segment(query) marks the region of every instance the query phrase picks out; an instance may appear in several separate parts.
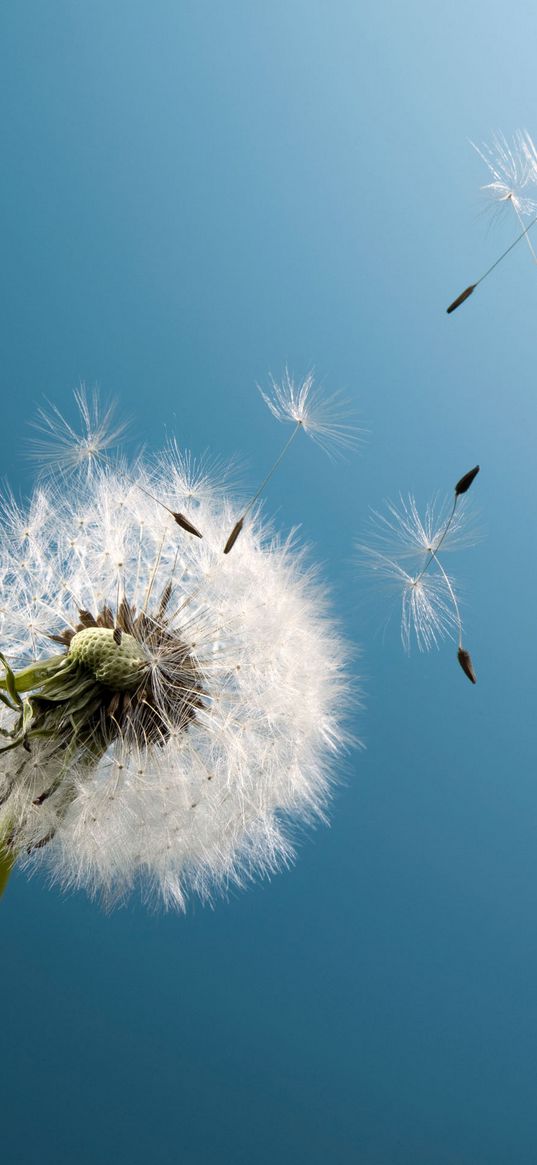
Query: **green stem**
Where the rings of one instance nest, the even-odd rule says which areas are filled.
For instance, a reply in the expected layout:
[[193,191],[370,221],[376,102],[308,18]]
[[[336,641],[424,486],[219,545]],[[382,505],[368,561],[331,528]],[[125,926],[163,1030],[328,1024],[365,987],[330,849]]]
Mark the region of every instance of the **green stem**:
[[0,897],[2,897],[8,881],[12,869],[16,860],[16,856],[11,846],[6,843],[6,838],[9,844],[11,833],[12,823],[5,818],[0,829]]
[[15,855],[2,846],[0,849],[0,898],[1,898],[5,890],[12,869],[15,863]]

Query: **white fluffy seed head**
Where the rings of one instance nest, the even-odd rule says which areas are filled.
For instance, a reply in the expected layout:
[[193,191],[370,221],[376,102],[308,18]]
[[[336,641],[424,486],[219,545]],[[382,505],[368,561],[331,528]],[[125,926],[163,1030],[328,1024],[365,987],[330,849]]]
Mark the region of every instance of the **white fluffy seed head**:
[[[189,890],[207,897],[214,889],[275,869],[291,855],[290,826],[324,816],[335,760],[347,740],[344,725],[349,702],[345,646],[328,613],[325,594],[292,541],[281,544],[257,521],[247,526],[232,556],[222,556],[222,543],[236,509],[205,479],[195,503],[195,523],[204,538],[188,536],[144,489],[188,514],[192,498],[192,471],[187,476],[171,450],[146,472],[139,464],[134,475],[95,464],[91,475],[79,474],[68,489],[50,479],[22,512],[11,499],[2,512],[0,536],[0,645],[14,671],[51,655],[51,635],[90,668],[105,692],[106,727],[91,703],[97,733],[110,731],[109,743],[88,753],[67,745],[69,704],[62,714],[62,740],[43,737],[0,754],[0,840],[16,833],[18,858],[45,865],[65,885],[85,887],[111,901],[139,886],[145,895],[183,908]],[[125,692],[126,654],[136,666],[143,657],[144,680],[133,692]],[[79,630],[80,611],[100,618],[99,635]],[[1,703],[0,727],[13,732],[16,715]],[[131,644],[128,619],[140,617]],[[114,628],[123,610],[123,633],[114,637]]]

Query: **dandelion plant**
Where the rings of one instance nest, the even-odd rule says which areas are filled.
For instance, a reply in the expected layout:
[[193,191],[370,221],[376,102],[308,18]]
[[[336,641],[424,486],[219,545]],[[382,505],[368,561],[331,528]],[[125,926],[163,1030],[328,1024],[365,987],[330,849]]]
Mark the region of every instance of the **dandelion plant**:
[[[27,507],[5,498],[0,517],[0,892],[14,864],[43,867],[62,885],[85,888],[111,902],[139,887],[144,895],[183,908],[189,891],[203,896],[276,868],[292,856],[291,825],[324,817],[335,762],[346,741],[345,718],[349,698],[346,645],[329,613],[326,596],[293,540],[278,541],[257,517],[249,523],[233,556],[222,557],[223,534],[232,524],[235,505],[221,479],[202,473],[172,444],[151,462],[112,461],[107,427],[68,439],[57,418],[61,436],[58,467],[51,456]],[[193,514],[202,537],[192,537],[174,518],[183,511]]]

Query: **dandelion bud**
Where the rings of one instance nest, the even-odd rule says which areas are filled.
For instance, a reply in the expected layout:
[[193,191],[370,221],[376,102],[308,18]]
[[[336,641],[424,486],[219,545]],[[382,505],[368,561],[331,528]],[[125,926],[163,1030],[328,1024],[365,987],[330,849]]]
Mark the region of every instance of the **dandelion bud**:
[[455,486],[455,494],[458,496],[465,493],[469,489],[480,470],[480,466],[478,465],[462,476]]
[[477,682],[477,679],[473,666],[470,654],[466,650],[459,646],[458,653],[458,660],[461,667],[468,679],[474,684]]
[[450,314],[458,308],[474,291],[477,284],[474,284],[467,287],[447,308],[447,314]]

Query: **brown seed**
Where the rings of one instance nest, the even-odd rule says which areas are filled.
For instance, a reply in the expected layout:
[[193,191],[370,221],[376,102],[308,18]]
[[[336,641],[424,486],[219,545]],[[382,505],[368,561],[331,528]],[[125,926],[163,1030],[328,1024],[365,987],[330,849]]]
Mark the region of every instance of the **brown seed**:
[[470,487],[480,470],[480,466],[478,465],[462,476],[455,486],[455,494],[460,495],[466,492]]
[[468,287],[448,306],[447,310],[447,314],[450,314],[458,308],[473,292],[477,284],[475,284]]
[[113,632],[113,637],[114,641],[118,647],[121,643],[122,637],[122,631],[120,627],[116,626]]
[[75,631],[67,630],[57,635],[48,634],[47,638],[54,642],[61,644],[63,646],[68,647],[75,633]]
[[182,529],[194,536],[202,539],[202,534],[197,529],[182,513],[178,513],[171,511],[175,521]]
[[170,600],[173,590],[172,583],[169,581],[165,586],[162,593],[157,614],[157,620],[161,620],[164,616]]
[[130,634],[132,634],[134,610],[127,601],[123,598],[119,605],[116,618],[116,624],[123,631]]
[[464,649],[461,646],[458,650],[458,661],[465,674],[474,685],[477,681],[470,654]]
[[96,626],[96,621],[93,615],[88,611],[84,609],[79,609],[79,614],[80,622],[84,628]]
[[35,850],[40,849],[44,847],[52,840],[55,835],[55,828],[50,830],[40,839],[35,843],[27,848],[27,854],[31,854]]
[[235,525],[225,545],[223,553],[228,554],[233,547],[242,530],[244,522],[242,517]]
[[123,693],[115,691],[112,695],[106,707],[106,716],[112,720],[116,718],[122,704],[122,699]]
[[97,618],[96,623],[97,627],[104,627],[108,629],[114,629],[114,620],[113,613],[110,607],[104,604]]

